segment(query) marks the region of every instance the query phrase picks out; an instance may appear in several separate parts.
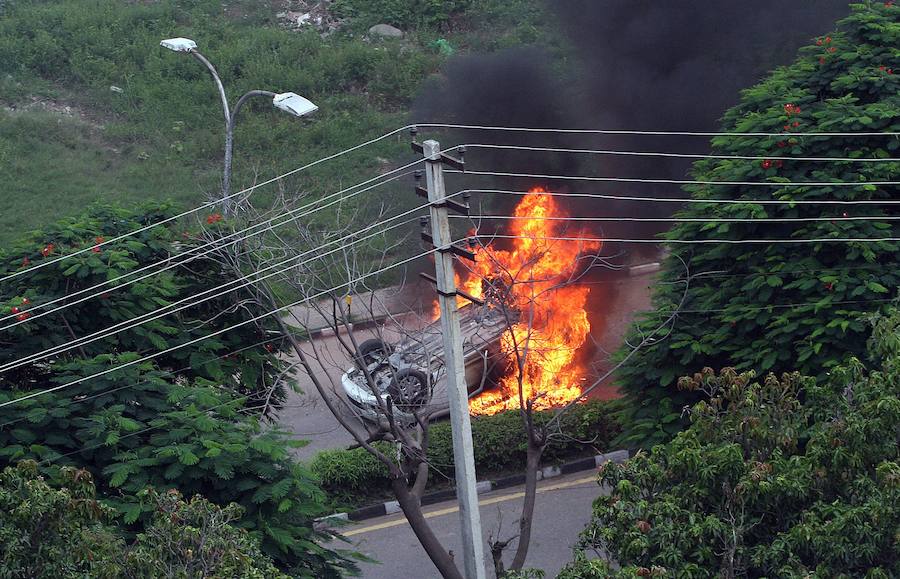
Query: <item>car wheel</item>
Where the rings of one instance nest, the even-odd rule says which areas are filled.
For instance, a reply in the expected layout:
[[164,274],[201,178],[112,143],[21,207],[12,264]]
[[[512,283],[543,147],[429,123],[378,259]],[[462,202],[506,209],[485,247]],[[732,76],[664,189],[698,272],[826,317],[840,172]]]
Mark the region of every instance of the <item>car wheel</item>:
[[391,350],[387,343],[380,339],[374,338],[365,341],[359,345],[357,360],[357,364],[361,367],[368,367],[374,363],[379,363],[385,360],[390,354]]
[[423,372],[413,368],[404,368],[397,371],[393,376],[387,391],[396,407],[405,412],[412,412],[424,406],[429,397],[428,377]]

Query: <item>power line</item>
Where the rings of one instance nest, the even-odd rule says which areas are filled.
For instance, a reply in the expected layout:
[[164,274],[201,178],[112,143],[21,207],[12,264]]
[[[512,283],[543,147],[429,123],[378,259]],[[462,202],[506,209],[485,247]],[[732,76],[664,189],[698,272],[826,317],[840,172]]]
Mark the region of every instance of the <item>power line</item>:
[[[108,444],[105,442],[101,442],[59,455],[53,458],[44,459],[40,464],[48,464],[59,460],[66,457],[91,451]],[[252,395],[246,395],[203,409],[206,412],[210,412],[226,406],[241,404],[250,399]],[[119,440],[121,440],[146,433],[164,427],[164,423],[157,425],[151,425],[140,430],[119,436]],[[255,408],[242,408],[234,411],[240,413],[249,412]]]
[[[881,205],[900,205],[900,200],[887,199],[883,200],[834,200],[830,199],[816,200],[776,200],[748,199],[744,200],[728,199],[701,199],[690,197],[650,197],[589,193],[580,193],[541,191],[539,194],[557,197],[586,198],[619,201],[632,201],[662,203],[675,203],[745,205]],[[536,194],[532,191],[524,191],[493,189],[463,189],[460,193],[502,194],[522,196]]]
[[[100,392],[81,398],[71,399],[67,404],[70,406],[77,404],[84,403],[94,399],[127,389],[134,388],[154,381],[150,378],[133,384],[129,384]],[[221,360],[248,350],[254,349],[276,341],[280,341],[284,338],[280,335],[275,337],[252,344],[213,358],[213,360]],[[191,364],[179,369],[167,371],[160,370],[160,376],[168,376],[173,377],[181,373],[192,369]],[[0,429],[29,419],[26,415],[22,417],[0,424]]]
[[[57,308],[41,313],[30,315],[28,319],[35,319],[81,303],[106,292],[96,292],[83,298],[72,301],[73,298],[104,287],[152,268],[164,262],[170,262],[160,269],[111,287],[108,291],[114,291],[163,272],[185,264],[223,248],[236,244],[258,234],[277,228],[371,190],[410,174],[409,172],[394,175],[417,164],[422,161],[417,161],[387,173],[349,187],[300,207],[224,236],[150,264],[64,296],[37,304],[29,308],[29,312],[63,301],[68,302]],[[0,328],[0,332],[26,322],[28,320],[18,320]],[[325,205],[321,205],[303,213],[297,213],[329,199],[333,199]],[[365,185],[369,186],[341,198],[342,194]],[[0,317],[0,321],[17,317],[17,313]],[[275,220],[289,216],[291,217],[270,227]],[[191,257],[175,262],[171,260],[186,255]],[[393,175],[386,180],[369,185],[374,182],[389,175]],[[195,250],[209,248],[201,253],[193,254]],[[255,232],[240,237],[240,235],[255,229]],[[231,239],[227,244],[221,242]]]
[[[771,304],[764,306],[750,306],[736,305],[726,308],[697,309],[693,310],[686,309],[674,310],[655,310],[643,313],[648,314],[669,314],[673,313],[684,314],[725,313],[730,313],[737,309],[750,312],[753,311],[762,311],[770,309],[791,309],[803,307],[810,307],[823,306],[822,302],[809,302],[805,303]],[[846,305],[868,303],[888,303],[897,301],[897,298],[881,298],[883,299],[850,300],[834,301],[823,305],[827,306]]]
[[[732,270],[729,272],[713,272],[700,274],[704,279],[709,278],[732,278],[769,276],[800,275],[808,273],[824,273],[854,271],[861,271],[880,272],[884,271],[884,265],[874,263],[860,266],[824,267],[814,269],[808,268],[789,269],[736,272]],[[673,280],[676,282],[684,281],[684,279]]]
[[[14,404],[22,401],[70,387],[83,382],[145,361],[150,360],[179,349],[214,337],[237,328],[257,321],[266,317],[321,297],[333,291],[350,285],[372,276],[379,275],[385,272],[440,250],[442,248],[435,248],[372,272],[363,275],[311,296],[306,297],[284,306],[279,307],[230,326],[184,343],[131,361],[103,371],[62,384],[0,403],[0,408]],[[453,243],[465,240],[464,238]]]
[[[45,307],[54,303],[64,300],[68,300],[75,296],[79,295],[98,288],[111,284],[120,279],[134,275],[134,274],[147,269],[156,264],[151,264],[138,270],[126,273],[113,279],[107,281],[85,289],[75,293],[68,296],[61,297],[51,301],[40,304],[34,307]],[[351,189],[357,187],[364,185],[372,181],[370,180],[359,184],[351,188],[345,189],[337,193],[309,204],[308,204],[301,208],[292,211],[287,214],[290,214],[296,212],[309,207],[314,204],[323,202],[323,201],[332,197],[338,195]],[[229,237],[234,237],[240,233],[248,231],[252,229],[257,228],[270,223],[277,218],[274,218],[258,224],[254,225],[253,227],[244,229],[234,233],[226,237],[226,239]],[[195,248],[193,248],[187,252],[183,252],[182,254],[178,254],[169,258],[170,261],[174,257],[179,257],[183,255],[189,254],[192,252],[217,243],[220,243],[220,240],[215,240],[217,241]],[[190,260],[185,260],[184,262],[178,263],[173,263],[159,271],[165,271],[182,263],[185,263]],[[24,320],[9,324],[1,329],[5,329],[24,323]],[[497,147],[507,147],[500,145],[479,145],[477,144],[472,146]],[[14,314],[10,314],[3,318],[0,318],[0,320],[10,319],[17,316]],[[543,148],[523,147],[527,149],[542,150],[551,150],[549,149]],[[85,300],[78,300],[74,302],[70,302],[66,307],[79,303]],[[412,162],[411,164],[391,172],[394,172],[413,166]],[[80,250],[72,254],[68,254],[69,256],[76,255],[86,250]],[[132,280],[130,283],[132,283],[141,279],[144,279],[148,276],[146,276]],[[199,257],[207,254],[210,252],[206,252],[196,256]],[[237,243],[241,239],[236,239],[231,243]],[[118,287],[122,287],[128,283],[117,286]],[[316,211],[325,207],[321,207],[314,210]],[[278,225],[279,226],[288,222],[286,221]],[[361,193],[363,191],[359,191],[353,195]],[[394,134],[398,131],[396,131],[391,134]],[[39,316],[45,314],[38,314]],[[522,147],[515,147],[518,148],[524,148]],[[656,154],[655,152],[650,154]],[[51,260],[54,261],[59,261],[57,260]],[[308,213],[303,215],[308,215]],[[360,146],[364,146],[364,144]]]
[[519,236],[498,234],[473,236],[472,238],[544,240],[553,241],[572,241],[602,243],[609,242],[625,243],[676,244],[797,244],[838,243],[879,243],[900,241],[900,238],[889,237],[883,238],[828,238],[806,239],[750,239],[740,240],[718,239],[637,239],[615,238],[582,237],[548,236]]
[[895,186],[900,185],[900,181],[871,181],[849,182],[797,182],[787,181],[783,182],[739,181],[713,181],[637,178],[601,177],[537,174],[485,171],[469,171],[449,170],[446,172],[476,176],[488,176],[556,180],[626,183],[686,185],[727,186],[763,187],[852,187],[875,186]]
[[217,205],[221,202],[247,193],[251,193],[257,189],[320,164],[350,153],[390,137],[412,127],[407,125],[360,144],[312,162],[242,190],[191,209],[107,240],[86,248],[47,261],[43,261],[33,267],[0,277],[1,282],[32,272],[57,262],[91,251],[93,247],[101,247],[121,240],[210,207]]
[[680,223],[684,222],[691,223],[785,223],[818,222],[874,221],[900,221],[900,216],[878,216],[856,217],[851,216],[795,218],[720,218],[716,217],[702,218],[680,218],[676,217],[668,218],[604,217],[589,217],[575,216],[571,217],[505,216],[475,214],[471,215],[450,215],[454,219],[529,221],[598,222]]
[[[407,220],[348,243],[346,239],[353,236],[422,209],[427,204],[408,211],[400,215],[369,226],[365,229],[345,237],[335,239],[323,245],[304,252],[302,256],[316,253],[315,257],[295,263],[299,256],[294,256],[245,275],[219,286],[214,287],[133,318],[95,332],[88,335],[0,365],[0,374],[8,371],[94,342],[211,300],[226,294],[255,284],[348,248],[399,227],[408,225],[417,219]],[[333,244],[341,244],[325,253],[319,253],[321,249]],[[271,270],[276,270],[263,276],[251,279],[250,276],[261,274]],[[245,282],[228,289],[222,289],[242,281]],[[287,262],[292,264],[282,268]],[[202,299],[195,299],[205,295]]]
[[[105,441],[79,449],[62,454],[55,457],[43,460],[41,464],[48,464],[59,460],[66,457],[90,451],[105,445]],[[205,409],[207,412],[216,410],[225,406],[242,403],[249,399],[249,394],[242,397],[228,401]],[[152,425],[141,430],[120,436],[120,440],[122,439],[140,435],[156,429],[163,428],[164,424],[154,426]],[[834,305],[852,304],[878,302],[885,303],[895,300],[892,299],[859,300],[840,302],[833,302]],[[775,306],[769,306],[753,308],[757,310],[761,309],[791,307],[814,306],[819,304],[813,303],[807,304],[787,304]],[[709,313],[720,312],[724,313],[727,310],[678,310],[678,313]],[[247,412],[253,409],[239,409],[235,412]],[[666,313],[661,310],[657,310],[652,313]]]
[[421,123],[402,126],[382,135],[307,164],[217,200],[206,203],[168,218],[158,221],[83,249],[47,261],[43,261],[33,267],[0,277],[0,282],[8,280],[89,251],[96,246],[102,247],[216,205],[222,202],[254,191],[259,188],[320,164],[350,153],[395,135],[409,129],[425,128],[544,133],[617,135],[711,137],[727,136],[732,137],[876,137],[881,136],[898,137],[900,133],[892,132],[788,132],[775,133],[747,132],[647,131],[625,130],[591,129],[538,128],[430,123]]
[[630,130],[551,128],[491,126],[486,125],[443,124],[436,123],[418,123],[411,128],[436,128],[514,132],[577,134],[651,136],[706,137],[850,137],[899,137],[900,133],[896,132],[710,132],[688,131],[652,131]]
[[[311,259],[280,269],[276,269],[287,262],[292,262],[295,258],[288,259],[223,285],[199,294],[202,295],[243,280],[243,284],[198,300],[193,300],[196,296],[182,300],[183,304],[176,308],[171,308],[182,302],[177,302],[138,317],[140,321],[129,320],[70,342],[12,361],[0,366],[0,373],[85,345],[196,305],[238,289],[252,285],[330,254],[366,240],[376,235],[380,235],[391,229],[408,224],[415,220],[409,220],[359,239]],[[677,243],[700,244],[720,243],[725,244],[777,244],[856,242],[872,243],[877,242],[900,241],[900,238],[881,238],[877,239],[861,238],[780,239],[718,240],[660,240],[557,236],[518,236],[499,234],[487,237],[495,239],[521,239],[559,241],[571,241],[601,243],[608,242],[651,243]],[[258,278],[250,279],[250,275],[258,274],[275,268],[274,272]],[[417,208],[405,213],[408,214],[421,208]]]
[[[754,156],[707,154],[693,154],[662,152],[630,151],[614,150],[565,148],[490,144],[478,143],[466,143],[463,147],[473,148],[541,152],[614,156],[656,157],[667,158],[700,159],[732,160],[771,161],[780,160],[784,161],[827,162],[894,163],[900,161],[898,158],[862,158],[840,157],[805,157],[783,156]],[[793,135],[782,135],[788,137]]]

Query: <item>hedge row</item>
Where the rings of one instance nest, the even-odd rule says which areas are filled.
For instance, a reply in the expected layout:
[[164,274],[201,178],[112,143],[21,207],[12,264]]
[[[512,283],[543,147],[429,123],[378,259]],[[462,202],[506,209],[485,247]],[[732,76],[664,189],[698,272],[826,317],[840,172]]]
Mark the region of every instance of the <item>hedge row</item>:
[[[364,449],[322,451],[312,461],[311,468],[321,481],[321,485],[336,503],[360,504],[368,499],[386,495],[390,488],[387,469]],[[476,468],[480,480],[501,473],[520,470],[525,466],[526,444],[520,416],[516,410],[491,416],[475,417],[471,420]],[[574,408],[562,417],[560,430],[564,436],[554,438],[545,451],[543,458],[544,464],[554,464],[573,458],[607,450],[610,442],[621,430],[611,415],[608,402],[590,401]],[[447,421],[430,426],[429,461],[433,467],[429,482],[430,486],[439,486],[454,480],[451,429]],[[553,412],[538,412],[535,419],[540,423],[552,418]],[[385,442],[381,447],[387,454],[391,454],[391,446]]]

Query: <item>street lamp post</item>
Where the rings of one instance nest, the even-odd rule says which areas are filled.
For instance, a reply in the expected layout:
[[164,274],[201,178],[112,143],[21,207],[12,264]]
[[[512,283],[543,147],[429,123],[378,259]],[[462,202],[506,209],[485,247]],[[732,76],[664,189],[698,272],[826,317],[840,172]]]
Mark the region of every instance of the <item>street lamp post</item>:
[[308,100],[292,92],[278,93],[262,90],[251,90],[240,97],[232,110],[231,108],[222,81],[216,69],[210,61],[197,50],[197,44],[193,40],[185,38],[172,38],[161,41],[160,46],[176,52],[189,53],[204,65],[210,73],[218,90],[224,113],[226,131],[222,190],[223,208],[223,213],[229,215],[232,204],[229,196],[233,157],[234,139],[234,127],[238,112],[249,99],[255,97],[271,97],[273,106],[297,117],[301,117],[312,113],[318,110],[317,106]]

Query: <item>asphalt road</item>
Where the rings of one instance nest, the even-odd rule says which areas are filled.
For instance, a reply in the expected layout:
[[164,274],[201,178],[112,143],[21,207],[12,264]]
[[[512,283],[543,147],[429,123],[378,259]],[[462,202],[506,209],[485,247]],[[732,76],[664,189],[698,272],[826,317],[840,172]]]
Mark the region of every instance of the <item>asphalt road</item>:
[[[290,392],[278,415],[278,424],[298,439],[309,442],[306,446],[296,451],[297,456],[302,459],[309,459],[320,450],[338,448],[345,448],[354,442],[350,434],[341,426],[322,400],[308,375],[298,367],[295,376],[300,392]],[[316,347],[318,351],[326,352],[335,360],[335,364],[326,364],[324,368],[317,368],[319,378],[329,391],[339,394],[340,377],[349,365],[341,351],[336,337],[316,339]],[[296,358],[290,357],[289,362],[295,362]]]
[[[554,577],[559,570],[572,559],[572,548],[590,519],[592,502],[602,492],[596,482],[596,471],[585,471],[542,481],[539,485],[535,511],[533,537],[525,566],[544,570],[548,579]],[[425,579],[439,576],[401,513],[349,525],[340,530],[351,542],[352,548],[380,562],[362,564],[364,579]],[[505,539],[516,533],[517,522],[521,513],[522,487],[499,490],[479,496],[485,546],[489,535],[497,535],[498,527],[502,521],[501,537]],[[455,500],[425,507],[426,517],[440,540],[449,549],[459,554],[460,545],[458,540],[459,516]],[[488,577],[494,577],[492,564],[487,560]],[[511,559],[514,542],[507,551],[506,562]],[[345,544],[333,546],[348,548]]]

